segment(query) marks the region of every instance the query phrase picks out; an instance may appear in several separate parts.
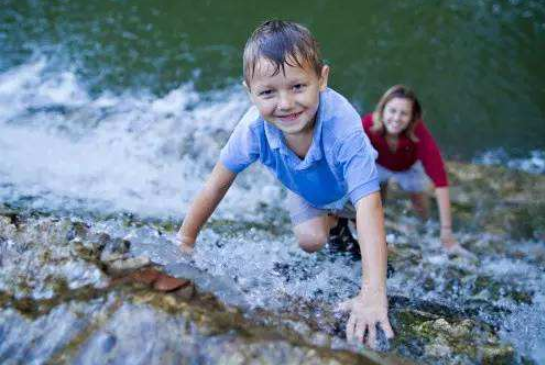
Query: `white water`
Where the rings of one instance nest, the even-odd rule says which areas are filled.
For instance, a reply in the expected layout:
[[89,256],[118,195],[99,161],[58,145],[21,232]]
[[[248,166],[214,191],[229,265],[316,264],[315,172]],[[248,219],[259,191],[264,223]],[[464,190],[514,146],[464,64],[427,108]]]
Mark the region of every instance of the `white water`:
[[[90,95],[72,71],[52,72],[46,58],[38,58],[0,75],[0,201],[13,202],[28,201],[32,208],[73,211],[130,212],[147,217],[170,217],[181,218],[215,162],[221,147],[232,129],[249,104],[243,90],[237,87],[203,95],[195,91],[191,85],[183,85],[161,98],[144,93]],[[202,243],[195,257],[197,267],[229,284],[236,283],[236,290],[225,294],[226,300],[240,295],[246,305],[279,309],[286,297],[325,301],[333,304],[358,290],[360,265],[343,258],[330,259],[322,255],[308,255],[299,250],[291,235],[273,237],[251,231],[225,238],[207,229],[201,237]],[[536,290],[535,305],[515,307],[502,326],[502,337],[539,362],[544,361],[545,336],[539,334],[544,325],[543,273],[535,267],[511,258],[500,261],[495,259],[482,261],[480,268],[465,262],[453,263],[476,273],[504,277],[518,277],[526,282],[523,286]],[[264,206],[282,210],[283,191],[265,170],[257,166],[239,177],[214,217],[259,222]],[[426,254],[417,270],[434,272],[440,283],[443,275],[440,269],[448,267],[448,259],[441,254],[435,231],[431,231],[423,236],[414,238]],[[150,255],[155,261],[167,264],[178,260],[171,237],[150,239],[148,247],[144,232],[133,233],[120,230],[119,235],[128,235],[140,242],[140,250]],[[396,273],[389,281],[390,292],[443,302],[451,299],[445,291],[427,292],[408,282],[404,273]],[[390,244],[406,238],[390,234]],[[533,242],[528,249],[536,249]]]
[[[90,96],[71,71],[48,73],[47,59],[39,58],[0,75],[0,201],[14,201],[31,196],[34,208],[90,209],[102,212],[129,211],[140,215],[161,217],[168,216],[181,217],[216,161],[220,149],[234,126],[249,105],[243,91],[238,87],[206,95],[206,101],[189,85],[183,85],[161,98],[146,94],[102,95],[96,97]],[[281,200],[281,190],[271,177],[258,168],[242,175],[217,212],[220,217],[252,219],[261,203],[272,204]]]
[[523,157],[515,158],[510,157],[506,151],[502,149],[495,149],[497,150],[488,151],[475,158],[473,162],[488,165],[503,165],[508,167],[508,168],[520,170],[534,174],[545,174],[545,151],[537,150],[530,151],[527,156]]

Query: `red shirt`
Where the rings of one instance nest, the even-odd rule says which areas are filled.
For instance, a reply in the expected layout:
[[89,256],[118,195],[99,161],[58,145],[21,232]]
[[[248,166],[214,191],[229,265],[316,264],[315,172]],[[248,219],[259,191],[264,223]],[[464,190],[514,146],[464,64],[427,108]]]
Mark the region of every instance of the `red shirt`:
[[421,161],[426,173],[437,187],[443,187],[448,186],[448,181],[444,163],[437,145],[431,134],[425,125],[423,121],[418,122],[415,128],[414,133],[419,142],[413,142],[404,132],[399,136],[397,148],[395,152],[391,151],[386,141],[384,132],[381,131],[377,132],[370,131],[373,124],[372,114],[366,114],[362,119],[362,123],[365,131],[374,147],[378,153],[377,163],[386,168],[393,171],[403,171],[409,169],[417,160]]

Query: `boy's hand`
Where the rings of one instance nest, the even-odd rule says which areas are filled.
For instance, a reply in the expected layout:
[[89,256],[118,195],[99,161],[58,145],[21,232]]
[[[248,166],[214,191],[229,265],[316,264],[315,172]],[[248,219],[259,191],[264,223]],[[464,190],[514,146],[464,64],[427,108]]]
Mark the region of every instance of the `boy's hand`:
[[394,334],[388,318],[388,306],[386,293],[369,290],[365,290],[355,297],[340,304],[339,310],[347,311],[351,312],[346,328],[347,340],[350,342],[356,341],[363,344],[365,332],[367,335],[365,344],[376,350],[376,341],[377,333],[376,324],[380,325],[388,339],[394,338]]
[[177,232],[176,240],[183,254],[190,255],[192,255],[194,250],[195,240],[195,239],[184,235],[181,227],[178,233]]

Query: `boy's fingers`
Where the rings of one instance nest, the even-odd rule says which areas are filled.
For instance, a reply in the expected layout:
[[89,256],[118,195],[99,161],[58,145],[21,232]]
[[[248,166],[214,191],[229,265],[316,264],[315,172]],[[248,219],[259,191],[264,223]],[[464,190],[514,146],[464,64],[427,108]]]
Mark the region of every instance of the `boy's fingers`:
[[348,321],[347,324],[346,330],[347,340],[348,342],[352,342],[354,338],[355,325],[355,321],[353,318],[353,316],[351,316]]
[[394,332],[390,324],[388,319],[381,321],[381,326],[385,334],[388,339],[392,339],[394,336]]
[[182,253],[191,255],[194,251],[195,239],[184,235],[181,229],[180,229],[176,235],[175,239],[182,252]]
[[180,245],[180,250],[181,250],[183,254],[190,255],[192,255],[194,250],[194,248],[190,246],[183,244]]
[[369,330],[367,338],[367,345],[373,349],[377,348],[376,347],[376,325],[370,325],[368,328]]
[[364,339],[365,331],[367,326],[366,322],[362,321],[358,321],[355,328],[356,332],[356,336],[358,344],[362,344]]

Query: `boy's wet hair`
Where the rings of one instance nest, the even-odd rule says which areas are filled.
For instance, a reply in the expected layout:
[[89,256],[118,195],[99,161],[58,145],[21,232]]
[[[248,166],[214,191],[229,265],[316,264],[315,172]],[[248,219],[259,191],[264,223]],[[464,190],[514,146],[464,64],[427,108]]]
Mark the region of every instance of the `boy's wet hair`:
[[421,105],[414,91],[405,85],[395,85],[386,91],[379,101],[373,114],[373,124],[371,128],[372,132],[384,132],[385,130],[382,118],[385,107],[392,99],[398,98],[410,100],[412,103],[412,111],[411,120],[405,130],[405,134],[414,142],[418,142],[418,139],[414,133],[415,128],[417,124],[422,118],[422,110]]
[[322,71],[323,63],[320,56],[319,45],[308,29],[301,25],[294,22],[278,20],[269,20],[261,24],[252,34],[245,46],[243,56],[243,73],[245,82],[249,86],[254,74],[256,65],[261,57],[263,57],[270,61],[276,67],[272,76],[277,74],[281,71],[285,74],[285,65],[303,67],[310,66],[319,77]]

